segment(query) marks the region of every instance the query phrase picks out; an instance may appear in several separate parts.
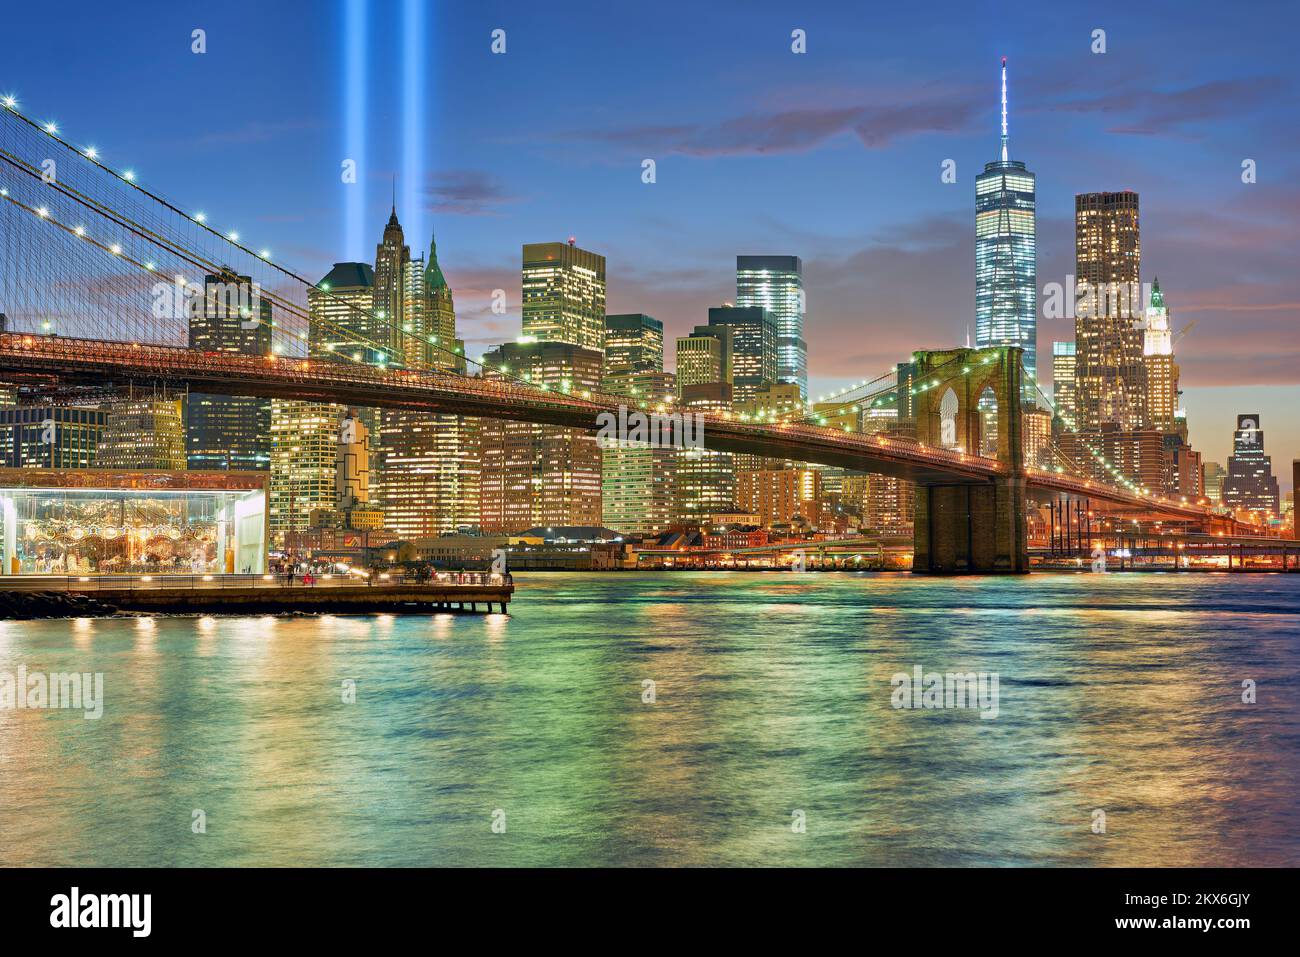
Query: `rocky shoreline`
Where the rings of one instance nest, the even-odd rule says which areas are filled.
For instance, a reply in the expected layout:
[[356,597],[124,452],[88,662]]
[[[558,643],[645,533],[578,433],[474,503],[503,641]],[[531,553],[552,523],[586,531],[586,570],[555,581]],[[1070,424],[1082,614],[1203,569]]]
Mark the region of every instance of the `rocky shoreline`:
[[84,617],[103,617],[115,615],[117,608],[88,596],[53,592],[31,592],[13,591],[0,593],[0,620],[27,620]]

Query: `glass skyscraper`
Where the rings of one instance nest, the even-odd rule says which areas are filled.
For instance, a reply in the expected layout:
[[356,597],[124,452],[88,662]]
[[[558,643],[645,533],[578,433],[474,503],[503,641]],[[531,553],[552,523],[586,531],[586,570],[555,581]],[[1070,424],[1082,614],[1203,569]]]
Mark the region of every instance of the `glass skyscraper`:
[[801,259],[796,256],[737,256],[736,307],[758,306],[768,310],[775,317],[777,325],[777,382],[798,384],[802,399],[807,400],[807,349],[804,336],[805,300],[803,288]]
[[1006,58],[1002,62],[1001,133],[1000,159],[985,164],[984,171],[976,177],[976,346],[1018,346],[1023,349],[1026,401],[1034,400],[1036,375],[1036,284],[1035,177],[1022,162],[1009,160],[1008,146],[1006,77]]
[[708,323],[709,328],[728,327],[732,330],[732,344],[730,354],[731,377],[735,400],[753,399],[761,388],[777,381],[777,324],[774,316],[767,308],[755,307],[724,306],[709,308]]

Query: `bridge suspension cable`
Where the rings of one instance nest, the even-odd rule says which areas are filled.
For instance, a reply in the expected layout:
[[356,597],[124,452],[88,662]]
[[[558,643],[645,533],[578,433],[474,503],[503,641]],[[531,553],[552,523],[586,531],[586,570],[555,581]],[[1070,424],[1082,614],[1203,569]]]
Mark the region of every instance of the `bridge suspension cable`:
[[[237,232],[219,233],[202,212],[185,213],[177,204],[144,187],[132,171],[110,168],[93,148],[79,149],[62,137],[53,124],[41,125],[18,111],[13,100],[6,100],[0,113],[7,118],[0,139],[0,158],[21,176],[0,188],[12,207],[37,216],[75,240],[110,254],[118,262],[87,267],[65,243],[56,258],[39,254],[51,244],[42,239],[27,243],[28,232],[20,225],[7,230],[6,252],[12,260],[25,261],[51,277],[63,296],[51,296],[36,282],[22,295],[6,280],[4,303],[12,323],[39,333],[61,332],[164,343],[186,338],[189,331],[173,322],[184,315],[159,316],[155,307],[159,277],[173,278],[172,267],[187,267],[221,279],[249,279],[272,305],[271,332],[273,353],[301,356],[313,326],[354,347],[369,349],[385,364],[402,367],[403,339],[410,339],[446,357],[447,365],[482,364],[420,330],[399,328],[396,322],[320,287],[275,260],[266,249],[257,254],[240,240]],[[310,311],[292,297],[311,290],[354,318],[347,327]],[[76,217],[52,211],[58,198],[65,214],[80,210],[100,217],[123,235],[97,236]],[[86,297],[76,302],[74,291],[96,279],[110,290],[106,302],[92,303],[88,322]],[[22,156],[39,157],[41,143],[56,146],[55,156],[32,162]],[[526,386],[529,380],[499,367],[493,373]],[[331,353],[342,362],[362,361],[345,349]],[[143,282],[131,280],[120,266],[129,266],[143,274]],[[387,334],[379,338],[364,334],[365,327]]]

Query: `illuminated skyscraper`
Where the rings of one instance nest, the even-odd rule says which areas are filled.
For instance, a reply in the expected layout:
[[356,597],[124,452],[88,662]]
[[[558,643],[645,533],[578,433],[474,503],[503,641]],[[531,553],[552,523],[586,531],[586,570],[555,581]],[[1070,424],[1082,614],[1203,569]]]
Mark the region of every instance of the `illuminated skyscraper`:
[[1143,305],[1140,292],[1139,196],[1133,191],[1076,195],[1076,278],[1081,294],[1076,305],[1076,401],[1080,426],[1090,428],[1113,422],[1123,429],[1141,429],[1147,425],[1143,371],[1144,334],[1139,324]]
[[[479,525],[479,468],[477,444],[478,419],[455,415],[386,409],[380,413],[378,498],[385,514],[385,526],[407,540],[432,537]],[[431,239],[428,262],[418,259],[407,260],[399,338],[406,367],[419,370],[440,369],[465,372],[463,347],[456,339],[454,298],[437,258],[436,243]]]
[[[188,464],[190,469],[265,470],[270,467],[270,430],[271,400],[263,398],[190,393],[185,402],[186,435]],[[248,277],[227,272],[206,277],[203,300],[194,302],[189,322],[188,343],[192,349],[260,356],[271,355],[272,303]]]
[[382,353],[386,362],[389,351],[376,349],[375,343],[387,344],[387,331],[376,317],[373,268],[367,263],[344,262],[334,264],[333,268],[316,286],[309,290],[309,329],[308,352],[310,357],[357,363],[377,364]]
[[614,314],[605,317],[605,361],[604,366],[606,375],[645,371],[663,372],[663,327],[660,321],[644,314]]
[[[625,534],[647,536],[662,533],[672,524],[676,474],[679,452],[673,447],[613,444],[602,448],[602,524]],[[646,410],[669,409],[676,402],[674,374],[648,369],[643,371],[625,371],[606,374],[602,388],[606,393],[622,398],[630,410]],[[644,364],[662,366],[662,346],[656,355],[643,356]],[[612,355],[607,344],[606,361]]]
[[1144,379],[1146,390],[1145,406],[1151,426],[1164,432],[1172,432],[1175,428],[1175,420],[1178,412],[1179,380],[1179,368],[1174,357],[1170,318],[1157,277],[1153,282],[1150,302],[1146,310],[1144,340]]
[[[602,525],[629,535],[654,535],[666,530],[672,519],[673,492],[677,455],[674,448],[612,444],[601,447]],[[630,410],[663,410],[676,401],[674,375],[663,372],[663,323],[645,314],[607,315],[602,390],[623,400]]]
[[[334,509],[337,448],[340,422],[347,410],[344,405],[275,399],[271,411],[271,477],[269,497],[269,519],[273,543],[283,544],[285,532],[307,529],[311,511]],[[308,291],[309,324],[308,353],[310,360],[364,362],[378,357],[373,345],[374,275],[372,267],[364,263],[336,263],[328,275]]]
[[160,395],[150,396],[133,396],[114,400],[105,405],[105,420],[96,455],[96,464],[99,468],[185,470],[187,466],[181,400]]
[[766,309],[775,317],[777,328],[777,361],[776,382],[797,384],[802,399],[807,399],[807,350],[804,334],[806,300],[803,288],[801,259],[796,256],[737,256],[737,307],[757,306]]
[[[380,366],[404,360],[405,337],[399,338],[398,332],[408,320],[406,312],[410,250],[404,240],[404,234],[394,207],[386,224],[381,241],[377,246],[374,269],[373,308],[364,313],[357,313],[352,318],[358,332],[382,349],[372,356],[363,351],[364,361]],[[412,351],[419,353],[420,345],[415,341]]]
[[1076,370],[1076,344],[1072,341],[1054,341],[1053,346],[1053,400],[1056,412],[1066,421],[1068,427],[1073,427],[1077,417]]
[[572,240],[568,243],[553,242],[523,245],[522,262],[522,307],[523,333],[541,341],[564,342],[599,351],[604,350],[606,295],[606,257],[578,248]]
[[431,238],[427,262],[421,258],[407,259],[404,268],[402,303],[397,334],[399,347],[396,351],[405,366],[414,369],[441,368],[464,372],[463,348],[458,348],[453,296],[437,259],[436,241]]
[[97,450],[105,425],[105,413],[102,409],[61,406],[24,406],[0,409],[0,465],[7,467],[78,469],[95,467]]
[[[697,448],[678,451],[673,511],[674,524],[697,526],[707,524],[711,516],[735,511],[736,472],[732,453]],[[698,412],[713,414],[731,411],[732,405],[732,391],[728,382],[690,384],[679,389],[681,397],[679,406],[683,412]]]
[[732,329],[731,360],[731,379],[734,401],[740,401],[754,398],[761,387],[777,382],[777,325],[774,315],[764,307],[710,307],[708,314],[708,327],[726,327]]
[[[562,391],[600,390],[604,370],[605,320],[605,257],[579,248],[571,242],[526,244],[522,248],[522,338],[484,354],[485,378],[522,375],[533,384]],[[480,427],[480,519],[483,532],[512,533],[538,526],[598,526],[601,522],[601,450],[593,437],[579,430],[485,419]]]
[[[601,450],[594,437],[581,430],[485,418],[480,425],[481,470],[480,475],[481,530],[488,533],[515,533],[539,526],[597,526],[601,524]],[[501,379],[505,375],[524,377],[530,384],[564,393],[600,389],[603,353],[564,342],[537,342],[526,336],[524,341],[505,344],[483,355],[485,379]]]
[[1035,400],[1037,312],[1036,297],[1036,179],[1023,162],[1010,160],[1008,150],[1006,57],[1002,61],[1000,159],[987,163],[976,179],[976,343],[977,347],[1019,346],[1023,351],[1025,401]]
[[1227,473],[1222,482],[1222,505],[1234,512],[1256,512],[1261,516],[1270,515],[1275,518],[1280,515],[1279,484],[1271,469],[1271,457],[1264,453],[1264,438],[1258,413],[1237,415],[1237,427],[1234,433],[1234,451],[1228,460]]
[[728,325],[715,326],[697,326],[690,335],[676,338],[676,385],[679,397],[686,386],[716,383],[724,383],[730,388],[732,384],[732,364],[733,330]]

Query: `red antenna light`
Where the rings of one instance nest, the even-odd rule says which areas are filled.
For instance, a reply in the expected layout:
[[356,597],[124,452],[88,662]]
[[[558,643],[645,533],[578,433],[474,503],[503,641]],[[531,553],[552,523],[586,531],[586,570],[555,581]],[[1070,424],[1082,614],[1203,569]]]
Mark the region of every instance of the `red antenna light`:
[[571,246],[576,246],[576,237],[571,235],[568,239],[568,244]]

